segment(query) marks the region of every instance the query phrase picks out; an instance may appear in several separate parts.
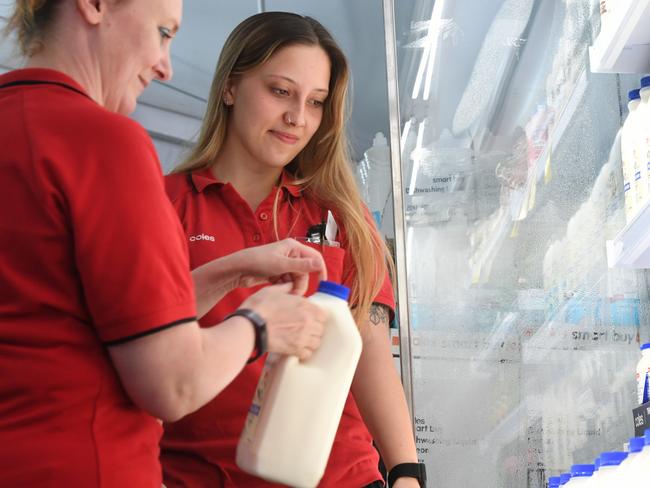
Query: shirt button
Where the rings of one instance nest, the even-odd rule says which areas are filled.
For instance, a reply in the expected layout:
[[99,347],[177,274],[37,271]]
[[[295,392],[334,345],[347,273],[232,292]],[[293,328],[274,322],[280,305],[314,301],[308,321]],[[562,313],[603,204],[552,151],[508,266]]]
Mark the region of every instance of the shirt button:
[[253,241],[256,242],[260,241],[261,237],[259,233],[257,233],[252,236]]
[[259,218],[263,221],[265,221],[269,219],[268,213],[264,212],[263,212],[259,214]]

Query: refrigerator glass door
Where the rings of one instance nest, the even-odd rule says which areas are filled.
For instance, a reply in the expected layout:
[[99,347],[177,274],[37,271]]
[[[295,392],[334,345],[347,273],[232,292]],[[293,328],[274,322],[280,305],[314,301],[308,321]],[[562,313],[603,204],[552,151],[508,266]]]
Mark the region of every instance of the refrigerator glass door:
[[548,477],[569,470],[573,463],[592,463],[601,451],[620,450],[633,431],[631,411],[635,404],[635,365],[638,357],[640,313],[647,305],[645,275],[639,271],[607,268],[606,244],[625,224],[619,129],[626,112],[617,75],[592,75],[588,66],[588,48],[599,30],[598,2],[586,0],[417,0],[395,3],[396,10],[409,303],[412,340],[415,425],[419,458],[427,464],[431,486],[498,488],[543,487]]

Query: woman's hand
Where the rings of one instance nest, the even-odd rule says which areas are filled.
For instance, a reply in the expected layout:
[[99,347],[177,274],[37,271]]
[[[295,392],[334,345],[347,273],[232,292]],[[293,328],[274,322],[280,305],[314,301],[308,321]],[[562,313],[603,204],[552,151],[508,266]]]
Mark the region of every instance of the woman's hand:
[[267,322],[267,340],[269,352],[298,356],[302,360],[308,359],[319,346],[324,330],[324,325],[327,315],[322,309],[300,295],[292,294],[292,284],[284,283],[263,288],[249,297],[241,304],[241,308],[249,308],[258,313]]
[[327,279],[327,272],[321,253],[290,238],[271,244],[245,249],[203,264],[192,271],[197,307],[197,317],[201,317],[206,313],[224,296],[233,289],[267,283],[291,283],[290,294],[303,295],[308,287],[309,273],[318,272],[320,280]]
[[248,287],[269,282],[274,283],[292,283],[291,293],[301,295],[307,290],[309,274],[315,272],[319,273],[319,280],[327,279],[327,270],[321,254],[315,249],[304,245],[293,239],[285,239],[274,243],[256,247],[248,248],[228,256],[233,262],[232,266],[239,271],[238,287]]

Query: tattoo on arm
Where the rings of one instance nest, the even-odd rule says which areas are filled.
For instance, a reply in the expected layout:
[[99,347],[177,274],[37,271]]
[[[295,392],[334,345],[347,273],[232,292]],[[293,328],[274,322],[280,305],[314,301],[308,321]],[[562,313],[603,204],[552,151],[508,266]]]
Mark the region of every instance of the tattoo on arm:
[[388,325],[389,321],[389,310],[387,306],[373,303],[370,308],[369,315],[369,319],[371,324],[375,325],[379,325],[383,324]]

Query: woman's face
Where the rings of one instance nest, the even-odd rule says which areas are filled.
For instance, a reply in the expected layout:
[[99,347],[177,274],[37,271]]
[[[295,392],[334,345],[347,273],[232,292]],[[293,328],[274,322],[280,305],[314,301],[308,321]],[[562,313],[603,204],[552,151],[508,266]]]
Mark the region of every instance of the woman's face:
[[282,168],[295,158],[307,144],[321,124],[324,102],[327,98],[330,79],[330,59],[320,46],[292,45],[280,49],[264,64],[246,73],[229,84],[224,97],[224,103],[231,106],[225,145],[231,153],[233,149],[241,155],[241,159],[263,167]]
[[180,25],[182,12],[182,0],[122,0],[118,2],[110,2],[101,25],[99,48],[97,53],[105,107],[115,112],[129,115],[135,109],[137,98],[153,79],[165,80],[171,79],[172,71],[170,56],[171,40]]

